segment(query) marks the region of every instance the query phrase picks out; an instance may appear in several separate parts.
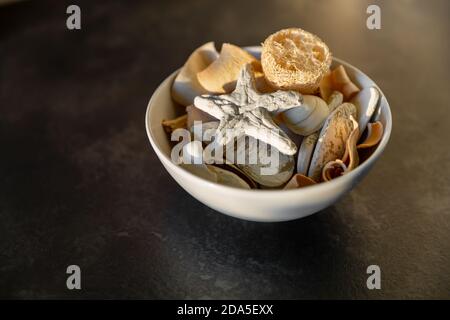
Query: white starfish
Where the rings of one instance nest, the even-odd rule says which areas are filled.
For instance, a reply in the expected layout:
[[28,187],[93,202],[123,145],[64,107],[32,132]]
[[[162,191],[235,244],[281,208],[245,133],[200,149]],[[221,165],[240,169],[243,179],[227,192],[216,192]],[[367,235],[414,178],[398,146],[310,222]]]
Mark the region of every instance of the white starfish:
[[195,97],[194,104],[196,107],[220,120],[220,124],[216,132],[216,140],[219,144],[224,145],[233,140],[245,134],[251,136],[275,147],[281,152],[290,155],[296,154],[297,149],[296,145],[289,138],[273,121],[270,112],[280,112],[291,108],[300,106],[303,102],[303,98],[301,94],[295,91],[278,91],[266,94],[261,94],[256,90],[253,70],[251,64],[246,64],[241,70],[235,89],[232,93],[221,95],[204,95]]

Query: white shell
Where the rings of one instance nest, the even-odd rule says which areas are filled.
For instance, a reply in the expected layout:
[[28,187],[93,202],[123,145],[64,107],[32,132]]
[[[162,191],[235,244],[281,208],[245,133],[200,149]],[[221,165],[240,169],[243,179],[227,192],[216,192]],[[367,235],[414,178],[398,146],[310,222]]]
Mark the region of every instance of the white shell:
[[215,48],[214,42],[208,42],[195,50],[190,56],[176,77],[173,84],[171,93],[174,100],[183,105],[186,106],[193,104],[195,96],[203,94],[207,92],[200,84],[197,79],[197,73],[203,70],[218,58],[219,54]]
[[295,133],[301,135],[306,136],[320,129],[325,120],[329,114],[329,109],[327,103],[322,99],[316,96],[310,95],[303,95],[303,103],[301,106],[292,108],[282,113],[282,117],[288,128]]
[[308,172],[308,176],[316,181],[320,180],[322,169],[326,163],[337,159],[341,159],[345,152],[346,142],[353,129],[353,124],[350,116],[356,117],[356,107],[350,103],[343,103],[333,111],[327,119],[320,133],[318,141],[315,148]]
[[209,181],[233,187],[246,189],[250,189],[250,186],[241,178],[232,172],[210,165],[200,164],[182,164],[181,166],[185,169],[193,174]]
[[316,132],[304,138],[300,147],[298,155],[297,164],[297,173],[299,174],[306,175],[308,170],[313,152],[317,142],[319,136],[319,132]]
[[368,123],[375,111],[377,107],[378,103],[380,99],[380,93],[378,89],[374,87],[365,88],[359,92],[352,98],[350,102],[354,104],[357,108],[359,131],[359,137],[361,136],[365,129]]
[[[268,187],[278,187],[289,181],[289,180],[293,174],[295,163],[294,157],[280,152],[273,147],[259,140],[257,144],[246,141],[245,147],[245,154],[240,156],[239,152],[244,150],[236,150],[236,157],[243,156],[246,160],[246,164],[237,163],[227,152],[226,156],[226,160],[233,163],[248,177],[263,186]],[[266,161],[265,160],[262,152],[258,152],[258,143],[260,148],[267,148],[272,151],[278,151],[278,158],[277,156],[278,165],[274,166]],[[249,157],[250,155],[254,155],[256,160],[256,164],[250,164]],[[241,141],[246,137],[242,137],[237,141]]]

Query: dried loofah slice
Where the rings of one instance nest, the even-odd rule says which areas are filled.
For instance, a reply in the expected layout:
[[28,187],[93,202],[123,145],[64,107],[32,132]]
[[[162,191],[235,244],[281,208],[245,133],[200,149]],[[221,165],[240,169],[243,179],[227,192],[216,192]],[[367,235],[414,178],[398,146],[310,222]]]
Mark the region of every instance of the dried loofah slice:
[[329,70],[331,62],[332,56],[328,47],[321,39],[314,35],[299,28],[291,28],[281,30],[271,35],[264,41],[262,49],[261,61],[265,76],[270,85],[278,89],[282,89],[297,90],[304,94],[311,94],[315,92],[319,85],[322,78]]
[[197,74],[198,82],[207,90],[212,93],[216,93],[220,94],[232,92],[236,85],[236,81],[243,66],[248,63],[251,63],[255,71],[255,78],[261,77],[262,72],[262,68],[259,67],[260,71],[258,75],[258,67],[259,62],[256,58],[246,51],[232,44],[223,43],[219,58],[202,71]]
[[197,79],[197,73],[203,70],[218,58],[219,54],[215,48],[214,42],[208,42],[195,50],[189,57],[175,79],[173,84],[171,93],[174,100],[182,105],[187,106],[193,104],[194,97],[208,92],[207,90],[201,86]]

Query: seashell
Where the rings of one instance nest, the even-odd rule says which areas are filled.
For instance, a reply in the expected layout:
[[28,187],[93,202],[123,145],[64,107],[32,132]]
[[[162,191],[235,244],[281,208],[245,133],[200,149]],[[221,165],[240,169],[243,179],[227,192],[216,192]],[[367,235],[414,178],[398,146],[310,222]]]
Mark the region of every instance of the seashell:
[[330,112],[334,111],[337,107],[343,103],[343,95],[341,92],[337,91],[333,91],[327,100],[329,111],[330,109]]
[[208,67],[211,63],[217,59],[219,55],[214,45],[214,42],[208,42],[195,50],[190,56],[176,77],[172,86],[171,94],[174,100],[182,105],[187,106],[193,104],[194,97],[208,92],[207,90],[201,86],[197,79],[197,73]]
[[186,107],[187,117],[187,128],[191,128],[193,125],[195,120],[196,121],[200,121],[204,123],[208,122],[217,121],[218,121],[218,119],[203,111],[193,105],[191,105]]
[[301,135],[306,136],[320,129],[325,120],[329,114],[329,110],[326,102],[317,96],[309,95],[303,95],[303,102],[301,106],[292,108],[287,110],[282,113],[283,120],[288,128],[295,133]]
[[[235,164],[244,174],[256,182],[263,186],[270,187],[277,187],[286,183],[291,177],[293,173],[295,164],[294,157],[280,152],[274,147],[253,138],[243,136],[239,138],[235,146],[234,154],[226,153],[226,159],[227,161]],[[276,166],[268,160],[272,159],[271,156],[265,157],[265,152],[261,152],[261,150],[267,150],[267,154],[273,155],[270,152],[276,152],[278,164]],[[241,145],[245,146],[243,148],[235,147]],[[245,159],[245,161],[237,161],[240,159]],[[249,161],[253,158],[254,161]]]
[[361,136],[374,113],[377,108],[380,98],[380,93],[378,89],[374,87],[368,87],[359,92],[351,99],[351,103],[352,103],[356,106],[358,115],[358,122],[360,130],[360,136]]
[[341,159],[345,152],[346,142],[353,129],[353,124],[350,116],[356,117],[356,107],[350,103],[343,103],[332,112],[327,119],[320,132],[318,140],[313,154],[308,172],[308,176],[316,181],[320,180],[322,170],[325,164],[336,159]]
[[378,121],[374,123],[368,123],[367,128],[367,137],[362,143],[357,146],[357,149],[361,149],[368,148],[372,147],[378,144],[382,137],[384,129],[383,128],[383,124]]
[[359,163],[359,158],[357,150],[357,143],[359,136],[359,130],[358,123],[354,118],[353,116],[350,116],[353,125],[353,129],[348,138],[346,144],[346,148],[343,158],[342,156],[342,161],[346,164],[348,160],[347,168],[346,172],[350,171],[357,167]]
[[283,189],[287,190],[290,189],[294,189],[301,188],[316,184],[316,182],[308,177],[298,173],[296,174],[295,174],[285,186]]
[[[197,74],[197,80],[207,91],[214,93],[221,94],[233,91],[236,85],[236,81],[243,66],[248,63],[251,63],[256,71],[261,69],[259,61],[249,53],[241,48],[224,42],[219,57],[205,69]],[[255,78],[261,77],[261,71],[257,75],[255,72]]]
[[347,167],[343,161],[338,159],[338,160],[328,162],[323,168],[322,173],[322,180],[325,181],[330,181],[342,175],[347,169]]
[[307,174],[313,152],[319,137],[319,132],[316,132],[304,138],[301,145],[298,153],[297,164],[297,173],[300,174],[305,175]]
[[319,87],[321,96],[324,100],[328,100],[330,96],[335,90],[340,91],[343,95],[345,101],[349,100],[353,95],[361,90],[351,81],[346,72],[344,67],[341,65],[336,68],[323,77]]
[[207,165],[208,169],[216,173],[217,178],[216,182],[222,184],[233,187],[247,189],[251,189],[247,182],[246,182],[241,178],[237,175],[231,172],[221,168],[215,166]]
[[209,181],[233,187],[245,189],[250,189],[250,186],[242,179],[237,175],[232,172],[226,170],[221,168],[210,165],[200,164],[181,164],[182,167],[193,174]]
[[168,120],[164,120],[162,121],[162,125],[164,129],[167,133],[171,133],[175,130],[181,128],[186,128],[187,126],[187,121],[188,117],[186,113],[185,115],[183,115],[174,119]]
[[216,163],[216,166],[221,167],[223,167],[239,176],[242,179],[253,189],[257,189],[258,187],[258,185],[254,180],[247,176],[247,174],[234,164],[226,161],[226,158],[225,160],[225,164],[223,165],[217,165]]
[[331,161],[325,165],[322,171],[322,179],[325,181],[329,181],[354,169],[359,165],[359,156],[357,150],[362,149],[369,148],[378,144],[381,139],[383,131],[383,127],[381,122],[371,123],[368,124],[368,135],[364,142],[356,146],[356,144],[359,131],[357,122],[351,116],[354,128],[346,144],[346,150],[342,160]]

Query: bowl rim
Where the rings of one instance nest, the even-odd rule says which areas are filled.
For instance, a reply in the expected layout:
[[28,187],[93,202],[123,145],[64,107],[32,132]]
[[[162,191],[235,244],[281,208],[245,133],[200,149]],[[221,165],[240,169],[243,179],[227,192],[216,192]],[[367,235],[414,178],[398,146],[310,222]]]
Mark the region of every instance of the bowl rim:
[[[291,195],[300,193],[304,196],[315,193],[320,190],[324,192],[330,191],[336,187],[350,182],[361,173],[370,168],[381,155],[386,147],[390,137],[392,129],[392,115],[388,100],[381,89],[378,86],[369,76],[349,63],[339,58],[333,57],[333,61],[341,64],[348,68],[353,69],[353,73],[359,73],[365,75],[381,93],[381,98],[385,98],[385,109],[386,123],[382,138],[374,152],[360,165],[355,169],[344,175],[325,183],[320,183],[303,188],[291,189],[242,189],[229,186],[206,180],[184,169],[180,166],[176,164],[161,150],[157,141],[150,128],[150,111],[154,103],[155,96],[161,91],[179,70],[174,71],[161,82],[153,93],[148,103],[145,118],[145,124],[147,135],[151,144],[159,159],[167,165],[179,175],[183,176],[183,178],[193,180],[204,185],[216,191],[224,193],[238,193],[250,197]],[[260,50],[261,47],[255,46],[245,47],[243,49]]]

